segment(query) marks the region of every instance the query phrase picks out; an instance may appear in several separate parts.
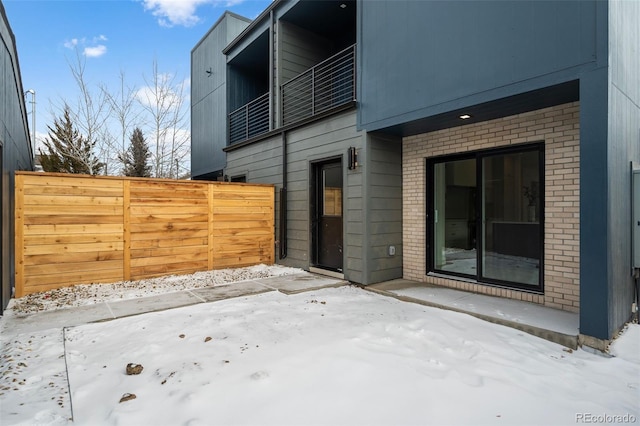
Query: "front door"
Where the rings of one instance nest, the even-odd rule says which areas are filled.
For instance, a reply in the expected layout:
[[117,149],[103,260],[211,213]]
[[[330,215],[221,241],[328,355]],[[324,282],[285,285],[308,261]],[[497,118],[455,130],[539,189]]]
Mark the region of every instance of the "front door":
[[342,162],[339,160],[321,163],[313,165],[314,196],[312,202],[312,234],[313,260],[314,266],[335,271],[342,272],[343,264],[343,232],[342,209],[343,191],[342,168]]

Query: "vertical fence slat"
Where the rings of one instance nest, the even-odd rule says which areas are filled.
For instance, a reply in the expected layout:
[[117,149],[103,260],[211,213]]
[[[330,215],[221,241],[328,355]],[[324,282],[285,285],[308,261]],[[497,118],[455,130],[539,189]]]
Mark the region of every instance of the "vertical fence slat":
[[123,278],[127,281],[131,279],[131,240],[130,201],[130,185],[131,181],[125,179],[123,182],[123,250]]
[[269,185],[87,176],[20,172],[16,174],[15,240],[16,256],[16,296],[77,284],[100,283],[140,279],[171,274],[186,274],[209,269],[237,267],[274,262],[274,186]]
[[213,210],[213,202],[214,196],[213,185],[209,183],[208,188],[208,201],[207,205],[208,213],[208,243],[207,247],[208,255],[208,269],[212,270],[214,266],[213,259],[213,223],[214,219]]
[[24,284],[24,180],[23,176],[15,174],[15,179],[15,297],[21,297],[25,295]]

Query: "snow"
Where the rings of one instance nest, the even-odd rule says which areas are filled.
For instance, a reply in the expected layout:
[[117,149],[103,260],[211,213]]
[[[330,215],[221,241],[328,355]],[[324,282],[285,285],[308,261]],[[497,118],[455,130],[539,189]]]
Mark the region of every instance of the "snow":
[[[428,424],[475,425],[574,424],[597,418],[637,423],[640,416],[640,326],[631,323],[611,345],[610,356],[580,350],[574,351],[519,331],[483,321],[465,314],[408,303],[348,285],[288,295],[275,291],[78,326],[11,335],[3,332],[2,365],[0,369],[0,424],[5,425],[248,425],[403,425]],[[67,305],[78,306],[120,296],[127,298],[176,290],[172,285],[146,282],[137,289],[106,291],[89,286],[86,300],[68,296]],[[229,272],[229,279],[250,278],[253,273],[282,274],[297,272],[286,269]],[[208,275],[166,279],[185,286],[202,285]],[[129,362],[144,366],[139,376],[124,373]],[[135,394],[135,399],[119,402],[125,394]]]

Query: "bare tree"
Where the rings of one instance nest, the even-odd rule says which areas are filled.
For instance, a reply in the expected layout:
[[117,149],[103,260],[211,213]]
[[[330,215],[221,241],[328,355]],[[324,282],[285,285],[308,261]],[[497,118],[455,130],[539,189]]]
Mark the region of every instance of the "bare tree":
[[119,78],[119,90],[113,93],[104,85],[101,86],[102,93],[109,105],[109,115],[118,122],[120,142],[118,157],[121,161],[124,158],[128,148],[130,129],[139,124],[137,122],[140,117],[140,113],[136,106],[136,88],[127,85],[125,81],[125,72],[121,70]]
[[76,46],[74,60],[68,60],[70,70],[79,91],[76,102],[64,101],[64,108],[68,109],[70,119],[83,137],[93,143],[95,154],[100,160],[105,174],[120,174],[129,144],[129,135],[134,127],[143,129],[148,138],[151,157],[152,174],[156,177],[177,178],[183,173],[189,170],[190,136],[186,82],[178,80],[173,74],[159,73],[157,62],[154,59],[151,78],[143,77],[146,86],[139,89],[126,84],[124,71],[120,73],[119,89],[112,92],[104,85],[93,86],[89,84],[86,69],[86,58]]
[[[68,60],[69,68],[79,90],[77,101],[74,109],[69,108],[69,113],[72,121],[84,138],[94,143],[95,154],[103,161],[105,174],[112,170],[118,170],[111,165],[117,160],[117,150],[113,148],[115,140],[107,124],[109,117],[109,104],[105,93],[101,90],[93,90],[86,78],[86,59],[76,47],[74,61]],[[65,102],[65,108],[69,103]]]
[[165,177],[170,178],[179,177],[179,171],[187,168],[184,163],[189,155],[190,134],[188,128],[188,112],[185,101],[185,82],[177,81],[175,75],[159,73],[157,61],[153,61],[152,78],[143,78],[147,86],[138,91],[138,99],[149,118],[148,122],[151,129],[150,134],[152,154],[152,163],[155,177]]

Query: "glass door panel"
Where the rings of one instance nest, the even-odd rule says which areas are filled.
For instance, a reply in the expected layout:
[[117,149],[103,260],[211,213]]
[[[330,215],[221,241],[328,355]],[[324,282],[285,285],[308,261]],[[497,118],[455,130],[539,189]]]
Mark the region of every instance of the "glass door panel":
[[539,151],[523,152],[482,157],[482,231],[481,276],[492,280],[505,281],[528,285],[538,285],[540,281],[540,255],[541,251],[540,230],[540,199],[539,195],[540,179]]
[[460,274],[477,276],[476,225],[476,159],[468,159],[444,162],[434,164],[434,192],[434,208],[433,239],[434,243],[433,260],[434,269]]

